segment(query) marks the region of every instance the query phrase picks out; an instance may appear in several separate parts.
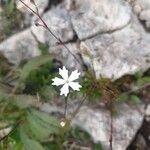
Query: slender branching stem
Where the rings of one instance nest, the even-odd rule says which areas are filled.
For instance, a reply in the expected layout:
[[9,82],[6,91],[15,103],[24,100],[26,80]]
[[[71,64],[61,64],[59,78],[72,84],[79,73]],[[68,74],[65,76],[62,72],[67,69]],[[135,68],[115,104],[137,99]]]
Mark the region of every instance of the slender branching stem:
[[112,110],[113,112],[112,107],[113,107],[112,104],[112,99],[110,103],[111,103],[111,104],[110,108],[111,106],[110,110],[111,108],[110,113],[110,136],[109,140],[110,146],[110,150],[113,150],[113,116],[112,112],[113,114]]
[[91,88],[88,89],[87,94],[83,97],[81,101],[73,113],[68,121],[69,122],[71,122],[73,118],[77,115],[81,108],[83,104],[86,100],[88,97],[90,93],[94,91],[96,85],[92,85]]
[[35,5],[36,11],[35,11],[31,8],[25,3],[21,0],[19,0],[25,7],[29,9],[32,13],[38,17],[43,24],[43,26],[56,40],[61,44],[63,45],[61,46],[65,46],[64,47],[74,58],[80,65],[82,63],[80,61],[72,52],[66,45],[66,44],[63,43],[61,39],[56,36],[53,31],[49,28],[47,24],[43,19],[39,12],[38,8],[35,2],[33,4]]

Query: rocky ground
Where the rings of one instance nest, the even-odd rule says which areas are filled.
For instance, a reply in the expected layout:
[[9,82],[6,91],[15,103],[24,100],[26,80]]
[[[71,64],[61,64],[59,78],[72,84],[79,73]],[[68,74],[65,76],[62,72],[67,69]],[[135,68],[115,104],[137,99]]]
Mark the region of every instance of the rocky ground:
[[[0,45],[0,50],[8,59],[12,64],[16,65],[20,64],[22,60],[27,60],[40,54],[38,47],[39,42],[47,45],[49,49],[49,53],[53,54],[57,60],[60,60],[67,68],[72,69],[78,68],[84,75],[83,64],[89,68],[92,68],[97,78],[101,77],[108,78],[114,81],[126,75],[132,75],[139,71],[146,72],[150,67],[150,34],[149,30],[150,26],[150,0],[100,0],[102,1],[94,0],[59,0],[53,1],[43,0],[37,0],[37,5],[39,8],[39,12],[49,27],[60,40],[67,45],[67,46],[80,62],[77,62],[73,56],[69,53],[64,46],[43,28],[39,26],[35,26],[35,22],[41,23],[37,17],[33,15],[19,2],[17,4],[18,11],[23,15],[23,19],[20,19],[20,31],[16,30],[6,37],[2,38]],[[143,102],[137,106],[130,106],[127,104],[117,104],[116,108],[120,114],[113,120],[113,150],[132,150],[136,149],[143,150],[150,150],[150,109],[149,105],[150,95],[149,96],[150,87],[146,88],[141,90],[139,94],[143,96]],[[105,149],[109,149],[110,123],[110,115],[108,111],[102,107],[98,107],[94,108],[88,105],[84,105],[74,120],[72,125],[77,126],[86,131],[90,134],[95,142],[101,142]],[[48,104],[40,107],[45,111],[64,111],[59,108],[53,109]],[[2,15],[0,18],[0,32],[2,34],[4,26],[5,20]],[[70,112],[75,107],[77,102],[74,104],[70,104]],[[34,9],[29,0],[25,0],[25,2]]]

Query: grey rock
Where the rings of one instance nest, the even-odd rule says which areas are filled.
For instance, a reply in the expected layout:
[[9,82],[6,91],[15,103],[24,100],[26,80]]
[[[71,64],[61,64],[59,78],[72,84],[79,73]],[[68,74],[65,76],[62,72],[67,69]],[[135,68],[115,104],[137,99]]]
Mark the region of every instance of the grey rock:
[[[18,0],[16,1],[17,9],[24,14],[24,19],[25,17],[24,22],[24,24],[27,25],[34,24],[35,20],[36,22],[37,17],[34,15],[33,14],[25,5]],[[43,14],[45,9],[48,5],[49,0],[35,0],[37,6],[40,14],[42,15]],[[22,1],[30,7],[30,8],[36,12],[36,8],[35,8],[34,4],[31,3],[30,0],[24,0]]]
[[147,122],[150,122],[150,104],[148,104],[148,105],[145,112],[145,118]]
[[[35,2],[39,10],[40,15],[42,13],[43,13],[44,10],[48,5],[49,0],[43,0],[45,1],[41,0],[35,0]],[[17,0],[16,3],[18,10],[20,10],[22,12],[28,14],[26,13],[30,14],[33,13],[28,9],[27,8],[21,1]],[[33,10],[36,12],[36,9],[34,4],[29,0],[23,0],[23,2],[27,5]]]
[[[113,140],[112,145],[113,143],[113,149],[118,150],[126,150],[131,141],[134,137],[141,125],[143,120],[144,114],[143,112],[144,108],[143,106],[129,106],[125,104],[121,104],[123,105],[118,105],[117,109],[118,111],[118,116],[116,116],[113,120]],[[81,128],[88,132],[92,137],[95,142],[101,142],[104,147],[104,148],[109,150],[110,146],[108,145],[110,145],[109,141],[111,132],[110,131],[110,112],[105,109],[99,109],[95,110],[87,108],[88,107],[83,107],[77,116],[74,120],[73,125]]]
[[[6,128],[1,130],[0,131],[0,139],[1,139],[10,133],[12,129],[10,128]],[[1,124],[2,124],[2,123],[1,122]]]
[[[131,141],[142,124],[144,116],[144,105],[130,106],[126,104],[119,104],[115,106],[117,111],[118,111],[118,115],[113,118],[113,149],[116,150],[126,150]],[[109,150],[110,148],[109,144],[110,145],[109,141],[111,132],[110,131],[110,123],[111,125],[110,118],[110,112],[106,109],[101,107],[99,108],[90,108],[89,106],[83,105],[80,110],[72,122],[72,126],[81,128],[82,129],[90,134],[92,138],[96,143],[100,142],[105,150]],[[64,106],[59,107],[50,105],[48,104],[44,104],[40,106],[40,110],[50,113],[63,114],[64,110]],[[78,105],[77,101],[71,100],[75,102],[70,102],[68,105],[67,113],[69,117],[70,115],[77,106]]]
[[140,20],[144,21],[145,22],[145,26],[148,28],[150,28],[150,14],[149,16],[150,12],[150,0],[135,0],[133,1],[129,0],[129,1],[131,4],[133,8],[133,11],[136,13]]
[[[17,65],[18,64],[23,60],[26,60],[36,56],[40,55],[40,52],[38,48],[38,42],[35,40],[37,40],[33,35],[31,29],[32,28],[29,28],[19,33],[14,35],[6,40],[0,43],[0,52],[2,52],[10,62]],[[69,51],[62,45],[53,46],[49,48],[49,53],[53,55],[56,59],[61,61],[68,69],[77,69],[81,72],[82,72],[82,68],[81,61],[80,57],[78,56],[79,50],[78,46],[79,47],[77,43],[69,43],[71,44],[66,44],[66,46],[69,50]]]
[[147,147],[146,141],[142,134],[138,133],[140,134],[137,134],[134,140],[131,144],[129,148],[130,150],[139,148],[139,149],[143,150],[147,150],[148,146]]
[[78,36],[81,40],[95,35],[99,33],[108,32],[110,32],[122,28],[128,24],[130,20],[131,13],[131,9],[127,2],[126,2],[122,0],[100,0],[102,1],[94,0],[75,0],[77,1],[71,0],[66,0],[66,6],[70,13],[73,26]]
[[38,46],[36,41],[32,35],[30,29],[28,29],[14,35],[1,43],[0,44],[0,52],[4,53],[5,57],[12,63],[17,65],[18,64],[23,60],[31,58],[40,54],[39,49],[38,51]]
[[145,114],[146,116],[150,116],[150,103],[147,107]]
[[[98,78],[102,76],[103,77],[110,78],[114,80],[119,78],[127,74],[133,74],[139,70],[143,71],[147,70],[150,66],[150,35],[144,31],[143,27],[141,25],[136,18],[137,17],[132,17],[132,22],[126,27],[120,30],[118,30],[114,32],[105,34],[101,34],[91,39],[86,40],[83,42],[81,42],[80,48],[84,62],[93,68],[95,72],[96,77]],[[90,56],[85,55],[85,51],[88,51],[87,52]]]
[[61,61],[63,65],[67,67],[68,69],[73,70],[78,69],[81,73],[82,75],[83,73],[82,63],[81,59],[78,54],[80,53],[78,44],[76,43],[68,43],[70,44],[66,44],[66,46],[69,50],[69,51],[62,45],[54,46],[49,48],[49,53],[55,56],[56,59]]
[[[66,42],[72,40],[74,36],[74,34],[71,23],[70,18],[66,10],[59,5],[55,8],[53,8],[49,11],[43,15],[43,19],[47,24],[47,25],[50,29],[58,38],[62,40],[62,42]],[[48,43],[49,46],[54,46],[58,44],[59,43],[47,30],[42,27],[37,27],[33,26],[32,29],[33,34],[34,34],[39,41],[43,43]],[[39,21],[36,22],[40,22],[38,23],[43,24]]]

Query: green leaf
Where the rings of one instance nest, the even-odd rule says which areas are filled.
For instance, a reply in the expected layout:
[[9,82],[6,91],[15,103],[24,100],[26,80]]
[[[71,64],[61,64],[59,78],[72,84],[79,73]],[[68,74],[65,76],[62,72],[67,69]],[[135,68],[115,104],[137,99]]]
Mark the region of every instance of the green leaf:
[[143,72],[142,71],[138,71],[137,73],[136,71],[135,78],[138,79],[139,79],[143,77]]
[[14,101],[12,101],[14,105],[15,105],[21,109],[24,109],[32,106],[37,104],[38,102],[36,98],[36,97],[29,95],[14,95],[13,100]]
[[45,123],[46,123],[53,126],[58,127],[60,127],[60,123],[59,122],[55,117],[51,116],[48,114],[44,112],[38,111],[34,109],[33,110],[32,108],[31,113]]
[[23,150],[23,146],[22,143],[16,143],[14,147],[15,149],[13,150]]
[[39,49],[43,55],[48,54],[48,50],[49,50],[47,45],[43,43],[39,43],[38,46]]
[[37,69],[37,68],[51,60],[52,60],[52,57],[49,55],[41,55],[43,56],[39,56],[32,59],[22,68],[24,69],[21,69],[20,80],[21,81],[25,81],[26,79],[29,75],[31,71]]
[[95,144],[93,150],[104,150],[101,144],[99,143],[97,144]]
[[39,93],[40,93],[41,96],[47,100],[54,99],[55,98],[57,94],[56,90],[53,90],[55,89],[51,86],[44,86]]
[[63,150],[64,149],[62,144],[57,141],[53,141],[46,143],[44,146],[45,150]]
[[50,134],[57,134],[59,133],[60,125],[56,118],[53,117],[43,112],[37,111],[32,109],[29,113],[28,111],[27,120],[27,122],[28,126],[33,134],[34,137],[39,140],[42,140],[49,137]]
[[42,126],[41,126],[40,122],[37,121],[37,118],[33,117],[32,115],[28,114],[27,119],[27,124],[32,133],[32,135],[33,135],[35,139],[40,140],[42,140],[49,137],[49,130],[45,128]]
[[130,100],[133,104],[137,104],[141,103],[141,101],[139,97],[135,95],[130,95]]
[[150,83],[150,77],[145,77],[141,78],[137,80],[137,84],[141,86],[145,84]]
[[0,101],[8,99],[9,96],[8,95],[10,92],[10,88],[4,85],[0,84]]
[[118,98],[119,101],[124,102],[128,101],[129,100],[129,96],[126,94],[121,94]]
[[80,141],[86,141],[91,139],[90,135],[86,132],[81,130],[82,129],[76,128],[75,128],[71,130],[71,136],[76,139]]
[[23,144],[26,150],[44,150],[44,149],[41,144],[34,140],[30,139],[29,138],[25,131],[24,132],[24,128],[22,127],[20,127],[20,136]]
[[10,0],[7,5],[7,10],[9,14],[13,13],[13,11],[14,11],[16,7],[15,6],[15,1],[14,0]]

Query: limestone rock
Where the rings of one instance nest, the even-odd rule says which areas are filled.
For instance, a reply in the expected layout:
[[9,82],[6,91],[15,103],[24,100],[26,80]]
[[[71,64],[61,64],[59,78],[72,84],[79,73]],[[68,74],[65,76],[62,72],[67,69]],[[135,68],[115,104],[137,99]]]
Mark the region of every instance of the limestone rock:
[[10,128],[5,128],[7,129],[0,130],[0,139],[1,139],[10,133],[12,129]]
[[77,1],[71,0],[67,0],[67,8],[70,12],[72,23],[75,30],[78,36],[81,40],[86,38],[91,37],[99,33],[108,32],[110,32],[122,28],[128,24],[130,20],[131,10],[129,6],[125,1],[121,0],[100,0],[102,1],[94,0],[75,0]]
[[[130,143],[130,142],[134,137],[136,133],[142,124],[144,116],[144,106],[129,106],[125,104],[121,104],[120,106],[119,104],[117,108],[118,112],[118,116],[114,117],[113,120],[113,149],[118,150],[126,150],[126,149]],[[103,145],[104,149],[108,150],[110,149],[109,144],[110,134],[110,112],[105,109],[90,109],[86,107],[82,107],[82,108],[79,113],[74,120],[73,125],[81,128],[89,133],[92,137],[95,142],[99,142]]]
[[[37,20],[37,16],[33,15],[33,14],[23,3],[18,0],[17,0],[16,5],[17,5],[17,9],[23,13],[24,15],[24,23],[27,27],[28,26],[32,24],[35,24],[33,23]],[[42,15],[43,14],[45,9],[48,5],[49,0],[35,0],[37,6],[40,14]],[[36,12],[36,8],[35,8],[34,4],[31,3],[30,0],[21,0],[26,4],[32,9]]]
[[[47,25],[56,36],[64,42],[66,42],[72,40],[74,36],[74,34],[71,23],[70,18],[67,12],[64,8],[61,8],[61,6],[57,6],[56,8],[53,8],[49,11],[43,15],[43,19],[47,24]],[[34,26],[33,25],[32,30],[33,33],[40,42],[49,44],[49,46],[53,46],[58,44],[58,40],[55,39],[47,30],[42,27],[38,27]],[[40,24],[43,24],[40,22],[39,20]]]
[[82,41],[80,47],[83,59],[87,64],[87,56],[86,56],[84,51],[86,50],[89,54],[91,57],[91,61],[88,61],[89,65],[90,66],[94,68],[95,74],[97,78],[102,77],[100,76],[113,79],[117,79],[127,74],[133,74],[139,70],[143,71],[147,70],[150,66],[150,37],[148,33],[147,34],[137,20],[133,18],[132,20],[133,20],[131,24],[124,28],[120,30],[110,33],[105,34],[101,34],[91,39],[85,40],[83,43]]
[[30,29],[26,29],[26,30],[14,35],[6,40],[4,42],[0,43],[0,52],[4,53],[5,57],[12,63],[15,64],[19,64],[22,60],[31,58],[32,57],[39,55],[40,53],[37,48],[38,46],[36,41],[32,35]]
[[128,148],[129,150],[133,150],[138,148],[136,147],[140,147],[141,150],[146,150],[148,147],[146,143],[146,141],[142,134],[138,133],[140,134],[137,134],[135,138],[131,144]]
[[145,114],[145,118],[147,122],[150,122],[150,104],[148,104]]
[[146,111],[146,116],[150,116],[150,105],[148,105]]
[[[46,8],[48,4],[48,0],[43,0],[45,1],[41,0],[35,0],[37,6],[39,10],[39,13],[43,13],[44,9]],[[20,10],[22,12],[27,13],[31,13],[22,2],[18,0],[17,2],[17,6],[18,10]],[[35,11],[36,11],[36,9],[33,3],[31,3],[31,0],[23,0],[23,2],[29,6],[29,7]]]
[[56,59],[61,61],[65,67],[66,66],[69,69],[73,69],[71,70],[78,69],[81,73],[82,74],[83,72],[82,63],[81,59],[78,54],[80,53],[78,46],[78,44],[76,43],[68,43],[70,44],[66,44],[66,46],[69,50],[69,51],[62,45],[60,45],[52,47],[49,48],[49,53],[54,55]]
[[[126,150],[131,141],[142,124],[144,116],[144,106],[142,105],[133,106],[129,106],[126,104],[120,104],[116,105],[116,107],[117,112],[118,110],[118,115],[113,117],[113,149],[118,150]],[[94,141],[95,143],[100,142],[105,150],[109,150],[110,149],[109,144],[110,134],[110,123],[111,125],[110,118],[110,112],[104,108],[103,107],[97,108],[89,108],[91,107],[84,105],[86,106],[82,106],[80,110],[72,122],[72,126],[77,127],[78,127],[89,133]],[[60,107],[50,105],[46,103],[42,105],[41,104],[40,109],[43,111],[59,115],[59,114],[63,114],[64,110],[63,111],[64,106],[60,106]],[[68,105],[67,113],[69,117],[70,115],[77,106],[78,104],[76,100],[72,100]]]
[[147,28],[150,28],[150,14],[149,16],[150,12],[150,0],[135,0],[132,2],[131,0],[131,4],[135,13],[138,15],[140,20],[145,21],[145,24]]

